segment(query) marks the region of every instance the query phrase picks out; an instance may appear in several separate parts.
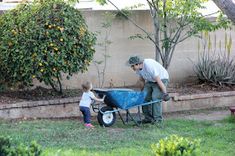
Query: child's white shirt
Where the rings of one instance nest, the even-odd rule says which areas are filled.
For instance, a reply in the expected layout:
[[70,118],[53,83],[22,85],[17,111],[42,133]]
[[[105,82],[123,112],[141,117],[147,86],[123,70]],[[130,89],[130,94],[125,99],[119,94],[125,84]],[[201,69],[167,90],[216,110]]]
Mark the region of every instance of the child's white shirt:
[[90,107],[90,106],[92,102],[92,101],[95,97],[94,93],[90,91],[86,92],[83,92],[82,97],[80,101],[79,106],[86,107]]

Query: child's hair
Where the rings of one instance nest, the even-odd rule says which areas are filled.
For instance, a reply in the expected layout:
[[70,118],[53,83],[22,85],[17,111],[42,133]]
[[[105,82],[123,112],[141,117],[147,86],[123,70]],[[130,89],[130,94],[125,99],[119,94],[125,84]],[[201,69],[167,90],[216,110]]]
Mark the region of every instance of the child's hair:
[[84,92],[85,90],[85,92],[89,90],[90,88],[91,90],[92,83],[87,81],[87,82],[82,84],[82,88]]

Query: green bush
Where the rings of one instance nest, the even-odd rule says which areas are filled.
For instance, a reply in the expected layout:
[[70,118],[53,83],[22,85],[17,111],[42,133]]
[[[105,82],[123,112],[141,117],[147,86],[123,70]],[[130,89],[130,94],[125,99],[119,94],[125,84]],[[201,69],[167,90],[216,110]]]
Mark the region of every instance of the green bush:
[[31,86],[34,78],[50,86],[57,91],[62,92],[62,84],[61,86],[62,75],[65,73],[68,79],[75,73],[86,71],[93,57],[95,51],[93,46],[95,45],[96,38],[94,34],[88,31],[88,28],[83,17],[79,11],[61,0],[37,0],[32,3],[22,3],[15,9],[9,11],[0,16],[0,64],[1,68],[0,71],[3,75],[0,78],[9,83],[10,84],[23,84],[23,86]]
[[160,140],[157,144],[152,144],[151,146],[154,153],[154,155],[159,156],[195,156],[200,155],[200,141],[198,140],[193,140],[186,138],[180,137],[176,135],[172,135],[170,136]]
[[11,142],[11,139],[8,137],[6,137],[0,136],[0,156],[40,156],[42,151],[40,147],[35,141],[33,142],[28,146],[23,145],[23,144],[16,146],[12,146],[10,142]]
[[231,115],[227,117],[224,119],[225,122],[230,123],[234,123],[235,125],[235,116],[233,115]]
[[10,138],[6,137],[4,137],[0,136],[0,156],[4,156],[8,154],[9,153],[8,150],[9,150],[11,145],[10,142]]
[[199,60],[197,64],[195,66],[195,72],[199,80],[204,83],[210,83],[214,85],[234,85],[235,83],[235,65],[234,60],[230,58],[231,57],[225,55],[216,57],[216,55],[212,56],[207,53],[204,52],[199,58]]

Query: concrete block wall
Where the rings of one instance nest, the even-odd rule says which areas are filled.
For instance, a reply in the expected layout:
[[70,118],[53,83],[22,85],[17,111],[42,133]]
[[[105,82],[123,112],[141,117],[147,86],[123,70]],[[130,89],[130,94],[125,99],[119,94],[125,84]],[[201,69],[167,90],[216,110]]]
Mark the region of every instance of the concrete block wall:
[[[152,41],[138,39],[130,40],[129,37],[134,35],[138,33],[143,35],[142,31],[135,26],[129,21],[125,19],[116,18],[113,22],[110,28],[110,33],[108,39],[112,42],[108,48],[107,53],[111,57],[107,59],[107,68],[105,74],[105,86],[108,87],[112,84],[115,86],[125,86],[134,85],[138,79],[135,73],[130,68],[126,66],[126,62],[130,56],[134,55],[138,55],[142,56],[146,58],[154,58],[154,47]],[[170,75],[170,79],[171,83],[183,83],[186,81],[190,81],[195,75],[194,70],[193,72],[194,65],[198,60],[198,54],[203,51],[202,48],[199,51],[198,46],[199,38],[192,37],[177,45],[172,60],[171,64],[168,70]],[[81,83],[87,80],[91,80],[96,88],[98,85],[98,80],[97,71],[93,63],[88,69],[88,71],[84,74],[80,74],[74,75],[72,79],[63,81],[63,85],[68,88],[73,88],[80,87]],[[84,11],[83,14],[86,20],[89,30],[93,32],[101,31],[101,35],[97,36],[98,38],[98,42],[102,42],[105,33],[101,28],[101,23],[105,20],[103,15],[105,11]],[[235,33],[234,28],[231,30],[225,30],[221,29],[214,32],[209,33],[211,37],[212,47],[218,47],[214,49],[219,49],[219,43],[221,42],[222,47],[221,51],[224,51],[225,33],[232,38],[232,48],[231,53],[232,57],[235,56]],[[152,21],[148,10],[140,10],[136,11],[133,11],[130,17],[132,19],[140,26],[147,31],[151,33],[153,30]],[[96,46],[96,53],[93,60],[102,60],[103,48]],[[216,45],[213,44],[216,37]]]
[[[138,34],[143,34],[143,32],[132,23],[126,19],[115,18],[109,31],[108,39],[112,42],[108,48],[106,53],[111,57],[107,59],[107,68],[105,72],[105,87],[116,86],[114,87],[126,86],[130,86],[135,84],[138,78],[134,72],[130,68],[125,65],[129,57],[133,55],[140,55],[146,58],[154,58],[154,48],[153,43],[149,40],[145,39],[145,40],[138,39],[130,40],[129,37]],[[195,74],[193,70],[195,64],[198,60],[198,54],[204,50],[198,48],[199,38],[192,37],[177,45],[172,59],[171,64],[168,70],[170,75],[170,83],[183,83],[186,81],[192,81],[192,77],[195,77]],[[82,74],[80,73],[76,74],[69,80],[66,79],[65,76],[62,82],[63,88],[73,89],[76,88],[80,88],[81,84],[85,81],[89,80],[93,83],[94,87],[98,87],[99,78],[98,80],[97,70],[94,64],[91,64],[86,73]],[[83,16],[86,20],[89,30],[93,32],[101,32],[101,34],[97,36],[97,43],[104,42],[103,38],[105,37],[105,33],[101,26],[101,23],[105,22],[104,13],[108,11],[101,10],[99,11],[82,11]],[[219,44],[221,43],[221,51],[224,51],[225,38],[225,34],[232,37],[232,41],[231,58],[235,56],[235,30],[234,26],[231,30],[227,30],[221,29],[214,32],[209,33],[211,37],[212,45],[213,49],[210,51],[212,52],[216,49],[215,51],[220,52]],[[153,27],[152,20],[149,13],[149,10],[137,10],[133,11],[130,17],[137,24],[151,34],[153,31]],[[103,56],[104,51],[103,47],[96,46],[96,52],[93,60],[103,60],[102,56]],[[46,86],[36,81],[34,81],[36,86]],[[216,37],[216,45],[213,44]]]

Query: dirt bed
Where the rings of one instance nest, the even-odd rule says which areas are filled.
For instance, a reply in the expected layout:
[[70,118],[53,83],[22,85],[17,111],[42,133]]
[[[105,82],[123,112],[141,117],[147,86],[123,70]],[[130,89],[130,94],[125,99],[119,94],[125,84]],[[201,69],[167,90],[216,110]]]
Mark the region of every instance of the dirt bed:
[[[36,88],[32,90],[18,91],[9,91],[1,92],[0,95],[0,104],[9,104],[26,101],[27,101],[48,100],[62,98],[66,98],[70,97],[81,96],[82,95],[82,91],[78,89],[72,90],[64,90],[64,94],[62,95],[59,94],[54,92],[53,90],[40,87]],[[206,84],[201,84],[187,83],[183,85],[169,85],[168,90],[169,93],[178,93],[179,95],[198,94],[213,92],[234,91],[235,91],[235,86],[230,87],[228,86],[219,87],[213,86]]]

